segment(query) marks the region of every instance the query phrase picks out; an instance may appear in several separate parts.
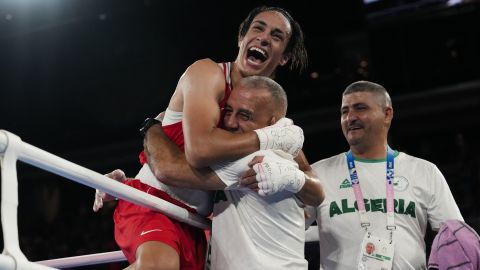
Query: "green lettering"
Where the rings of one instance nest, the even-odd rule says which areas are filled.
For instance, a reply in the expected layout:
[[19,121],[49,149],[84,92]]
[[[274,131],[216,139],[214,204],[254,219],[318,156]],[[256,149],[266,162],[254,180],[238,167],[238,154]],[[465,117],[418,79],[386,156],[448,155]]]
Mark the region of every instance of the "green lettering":
[[335,215],[341,215],[342,213],[342,212],[335,201],[333,201],[330,205],[330,217],[333,217]]
[[398,206],[398,213],[400,214],[404,214],[405,208],[404,210],[404,206],[405,202],[404,199],[399,199]]
[[[349,206],[349,202],[348,199],[341,199],[341,207],[339,207],[338,203],[334,201],[330,203],[330,211],[329,213],[330,217],[334,217],[335,215],[339,215],[353,212],[358,211],[358,205],[356,201],[353,202],[353,206]],[[394,212],[398,214],[402,214],[409,215],[414,218],[416,218],[416,210],[414,202],[409,202],[407,207],[404,207],[406,203],[404,199],[394,199]],[[386,198],[382,199],[364,199],[365,208],[368,213],[368,211],[375,212],[386,212]]]
[[364,199],[365,204],[365,208],[366,212],[370,211],[371,207],[370,206],[370,201],[368,199]]
[[407,207],[404,214],[409,215],[414,218],[416,218],[415,205],[415,203],[414,202],[410,202]]
[[[369,201],[368,199],[364,199],[365,210],[367,213],[370,209]],[[358,205],[356,201],[354,203],[354,207],[358,212]]]
[[342,209],[343,213],[346,213],[355,212],[355,207],[348,207],[348,200],[346,199],[342,199]]
[[374,212],[378,211],[383,212],[383,199],[371,199],[371,211]]

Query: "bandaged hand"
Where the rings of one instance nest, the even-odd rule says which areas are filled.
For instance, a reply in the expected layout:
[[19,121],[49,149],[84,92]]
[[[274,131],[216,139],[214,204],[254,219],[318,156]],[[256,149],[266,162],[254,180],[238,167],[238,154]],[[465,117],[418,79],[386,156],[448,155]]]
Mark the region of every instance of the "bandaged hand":
[[[103,207],[103,202],[106,202],[111,201],[116,199],[115,197],[108,194],[98,189],[96,189],[94,202],[93,207],[93,211],[96,212]],[[106,176],[120,182],[125,180],[126,178],[125,174],[122,170],[118,169],[115,170],[105,175]]]
[[271,195],[284,190],[296,193],[300,191],[305,183],[305,173],[298,169],[298,164],[288,160],[273,160],[266,157],[263,162],[253,165],[253,169],[256,173],[256,179],[258,182],[258,191],[259,195],[264,196]]
[[299,127],[293,124],[292,120],[288,118],[282,118],[273,125],[260,129],[254,130],[259,138],[260,146],[260,150],[272,149],[285,151],[295,157],[298,155],[303,146],[304,138],[303,130]]

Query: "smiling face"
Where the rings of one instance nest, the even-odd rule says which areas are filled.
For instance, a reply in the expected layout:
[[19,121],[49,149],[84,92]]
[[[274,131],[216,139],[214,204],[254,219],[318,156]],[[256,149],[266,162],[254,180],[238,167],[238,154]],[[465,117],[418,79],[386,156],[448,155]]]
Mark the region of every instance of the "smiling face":
[[234,133],[242,133],[265,127],[274,123],[275,119],[273,112],[275,111],[274,104],[271,100],[271,93],[266,89],[258,89],[252,90],[243,86],[239,86],[231,94],[224,109],[225,112],[223,128]]
[[290,23],[282,14],[276,11],[265,11],[256,15],[244,36],[239,38],[238,47],[239,45],[239,52],[235,62],[243,77],[254,75],[259,75],[272,77],[278,65],[285,65],[290,58],[284,53],[287,46],[292,32]]
[[369,242],[368,244],[367,242],[365,249],[366,253],[370,255],[375,251],[375,247],[374,244]]
[[357,91],[343,96],[341,110],[341,125],[343,133],[346,139],[354,152],[364,153],[373,149],[386,146],[388,130],[393,116],[393,110],[390,106],[386,106],[383,98],[373,92],[363,91]]

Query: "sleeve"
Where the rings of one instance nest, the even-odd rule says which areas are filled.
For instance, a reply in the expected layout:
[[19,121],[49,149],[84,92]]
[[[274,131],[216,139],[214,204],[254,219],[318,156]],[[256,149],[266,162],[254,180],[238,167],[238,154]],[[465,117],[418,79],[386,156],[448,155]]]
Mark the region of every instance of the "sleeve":
[[306,214],[305,226],[307,230],[315,221],[316,223],[317,215],[317,208],[312,206],[306,205],[304,209],[304,210]]
[[433,230],[437,231],[440,227],[441,223],[448,219],[455,219],[463,221],[463,218],[453,196],[444,176],[436,166],[432,165],[429,178],[431,179],[432,188],[431,191],[433,192],[431,198],[428,209],[428,216],[429,222]]
[[225,190],[234,189],[244,189],[244,187],[241,187],[239,183],[242,174],[249,169],[248,164],[253,158],[256,155],[252,154],[245,157],[235,161],[231,162],[224,162],[216,164],[211,166],[211,169],[214,170],[217,175],[226,186]]

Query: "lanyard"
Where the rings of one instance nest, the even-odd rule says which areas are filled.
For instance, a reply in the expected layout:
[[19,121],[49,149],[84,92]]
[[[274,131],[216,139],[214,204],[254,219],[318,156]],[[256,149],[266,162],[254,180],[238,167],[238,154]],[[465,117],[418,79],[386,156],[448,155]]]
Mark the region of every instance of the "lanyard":
[[[387,228],[390,232],[390,237],[392,237],[393,231],[396,227],[394,221],[394,191],[393,187],[394,171],[394,154],[392,149],[388,145],[387,150],[386,175],[386,200]],[[369,220],[366,214],[366,210],[362,192],[359,182],[357,171],[355,165],[353,154],[352,154],[351,150],[346,153],[348,167],[350,176],[351,185],[353,189],[359,213],[360,219],[360,223],[363,228],[368,231],[368,226],[370,226]]]

